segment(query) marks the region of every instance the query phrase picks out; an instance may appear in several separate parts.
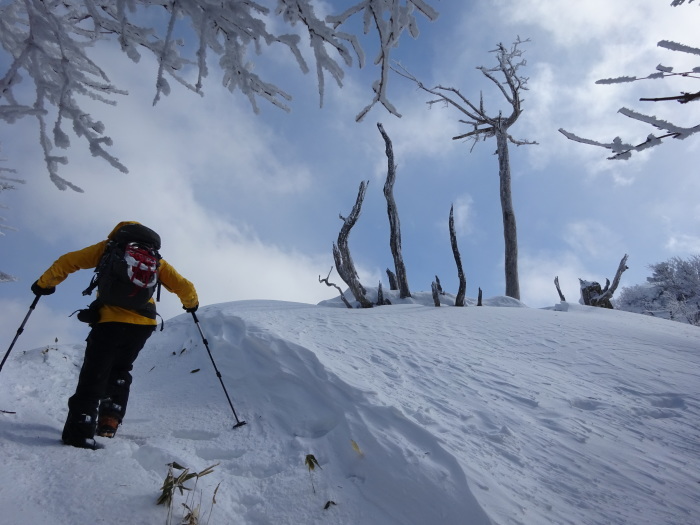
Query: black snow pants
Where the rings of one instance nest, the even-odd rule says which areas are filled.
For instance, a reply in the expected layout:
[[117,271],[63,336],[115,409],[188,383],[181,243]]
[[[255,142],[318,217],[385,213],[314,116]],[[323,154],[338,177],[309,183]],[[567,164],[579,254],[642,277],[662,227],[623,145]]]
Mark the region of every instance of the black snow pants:
[[113,322],[107,322],[94,325],[86,340],[87,344],[83,363],[74,395],[68,400],[69,416],[87,415],[95,422],[98,414],[116,417],[121,422],[125,414],[132,380],[131,372],[135,361],[139,353],[154,330],[155,326]]

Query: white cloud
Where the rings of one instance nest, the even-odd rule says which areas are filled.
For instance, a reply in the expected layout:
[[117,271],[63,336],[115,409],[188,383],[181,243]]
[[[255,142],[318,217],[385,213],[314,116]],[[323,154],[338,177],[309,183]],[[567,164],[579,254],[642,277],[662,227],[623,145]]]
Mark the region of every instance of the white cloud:
[[584,3],[554,4],[546,0],[533,0],[515,3],[500,0],[496,2],[502,17],[514,24],[528,24],[545,29],[553,38],[555,44],[564,47],[575,47],[600,43],[613,46],[622,43],[652,41],[668,38],[669,31],[673,31],[676,35],[688,36],[695,35],[697,13],[693,10],[696,6],[673,8],[669,6],[670,2],[659,1],[648,2],[642,6],[635,0],[619,0],[612,2],[605,0],[590,0]]
[[592,257],[598,257],[611,251],[619,251],[621,243],[618,235],[605,225],[597,221],[591,219],[571,222],[567,224],[564,235],[565,242],[576,252],[580,254]]
[[525,254],[521,255],[519,269],[521,289],[521,300],[529,306],[534,307],[552,306],[560,301],[553,279],[558,276],[561,290],[568,302],[578,302],[580,295],[579,279],[591,274],[577,255],[569,251],[559,252],[560,253],[548,252],[531,255]]
[[686,234],[676,234],[669,238],[665,247],[672,253],[679,254],[700,254],[700,237]]
[[[475,212],[473,207],[474,201],[472,197],[468,194],[464,194],[455,199],[454,208],[454,213],[455,229],[458,235],[468,235],[474,231],[473,217]],[[444,228],[443,224],[440,228]]]

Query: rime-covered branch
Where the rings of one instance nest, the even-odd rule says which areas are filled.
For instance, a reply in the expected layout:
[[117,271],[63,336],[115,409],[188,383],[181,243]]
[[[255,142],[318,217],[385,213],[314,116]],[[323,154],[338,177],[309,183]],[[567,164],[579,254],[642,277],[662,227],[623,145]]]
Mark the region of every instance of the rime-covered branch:
[[400,116],[396,109],[389,101],[387,95],[387,86],[391,64],[391,50],[397,46],[399,39],[404,31],[408,30],[413,38],[417,38],[419,34],[417,22],[413,14],[416,10],[431,21],[437,20],[438,14],[425,0],[407,0],[403,3],[398,0],[365,0],[349,8],[340,15],[327,17],[327,21],[333,23],[336,27],[363,10],[364,33],[368,33],[373,26],[380,41],[379,52],[373,63],[380,66],[380,78],[373,83],[372,88],[375,94],[373,101],[360,111],[356,117],[356,121],[361,121],[372,108],[378,103],[382,104],[390,113]]
[[[461,93],[459,89],[439,85],[430,89],[400,64],[392,69],[400,75],[414,82],[422,90],[437,97],[428,101],[427,105],[443,104],[456,109],[468,118],[460,121],[473,129],[465,133],[454,137],[453,140],[470,139],[475,143],[495,135],[498,128],[507,130],[514,124],[522,112],[522,92],[527,90],[528,78],[520,75],[519,70],[527,64],[522,57],[523,51],[520,46],[528,41],[518,38],[509,49],[500,43],[494,51],[498,64],[492,68],[477,67],[496,87],[500,91],[507,103],[509,113],[506,117],[501,110],[489,112],[484,106],[483,94],[480,94],[479,103],[474,103]],[[527,140],[517,140],[507,134],[508,140],[516,145],[537,144],[536,142]]]
[[633,152],[640,152],[662,143],[664,138],[670,138],[684,139],[700,131],[700,124],[691,128],[682,128],[652,116],[645,115],[626,108],[622,108],[618,111],[624,115],[639,121],[645,122],[667,133],[659,135],[649,134],[643,142],[635,145],[623,142],[619,136],[609,143],[605,143],[580,137],[561,128],[558,130],[568,139],[585,144],[592,145],[609,149],[613,152],[612,156],[608,157],[609,160],[626,160],[630,158]]
[[[634,152],[640,152],[661,144],[665,138],[672,138],[682,140],[700,131],[700,124],[688,127],[683,127],[651,115],[623,107],[618,112],[629,118],[645,123],[661,131],[661,134],[649,134],[646,139],[635,144],[630,143],[617,136],[610,142],[604,142],[580,137],[560,127],[559,131],[568,139],[585,144],[605,148],[611,150],[613,154],[607,158],[613,160],[628,160]],[[611,84],[629,83],[644,80],[653,80],[671,77],[679,77],[697,80],[700,79],[700,66],[695,67],[688,71],[676,72],[673,67],[659,64],[654,72],[644,77],[630,76],[629,75],[598,80],[596,84],[606,85]],[[638,100],[645,102],[661,102],[674,101],[682,104],[686,104],[700,100],[700,91],[687,91],[679,94],[655,97],[643,97]],[[700,56],[700,48],[693,47],[668,40],[662,40],[657,43],[658,47],[674,51]],[[685,2],[682,0],[674,0],[671,6],[679,6]]]
[[[344,24],[357,16],[364,20],[364,33],[377,33],[379,51],[375,64],[379,66],[379,79],[373,83],[374,99],[358,116],[359,120],[378,102],[393,114],[399,114],[387,99],[390,53],[406,30],[415,39],[418,35],[416,11],[432,22],[438,14],[425,0],[358,0],[340,14],[320,19],[314,8],[315,0],[229,0],[222,2],[207,0],[66,0],[57,3],[40,0],[9,0],[0,3],[0,44],[9,56],[7,71],[0,73],[0,118],[10,125],[23,116],[37,118],[40,129],[40,142],[51,180],[61,189],[81,190],[59,175],[57,166],[68,163],[67,157],[54,154],[54,148],[68,149],[70,144],[66,121],[78,138],[85,140],[92,154],[103,158],[119,171],[126,172],[127,168],[106,148],[113,144],[102,123],[85,110],[78,94],[113,106],[116,96],[129,94],[113,84],[101,67],[90,58],[92,48],[100,41],[116,41],[123,52],[136,63],[146,52],[156,58],[154,103],[171,93],[171,80],[200,95],[212,60],[221,68],[225,87],[246,97],[255,112],[259,112],[258,101],[263,100],[288,112],[291,97],[285,90],[257,74],[253,57],[269,53],[286,52],[304,74],[310,70],[303,53],[307,45],[312,49],[321,106],[323,102],[326,74],[342,85],[345,68],[358,64],[363,67],[365,58],[357,36],[344,30]],[[193,42],[184,42],[177,34],[193,34]],[[58,111],[54,122],[46,122],[51,109]],[[34,100],[21,100],[33,90],[36,95]],[[30,89],[22,83],[26,78],[34,84]],[[196,72],[196,82],[188,81]]]

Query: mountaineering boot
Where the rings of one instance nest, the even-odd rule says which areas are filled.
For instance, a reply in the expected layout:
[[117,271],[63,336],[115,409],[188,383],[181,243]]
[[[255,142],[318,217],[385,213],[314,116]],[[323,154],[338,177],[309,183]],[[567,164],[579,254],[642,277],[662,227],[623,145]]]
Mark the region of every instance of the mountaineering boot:
[[95,450],[98,446],[94,439],[96,423],[93,417],[87,414],[74,415],[69,412],[62,434],[62,440],[64,444],[79,448],[83,448]]
[[97,431],[97,435],[101,437],[113,438],[115,434],[120,423],[117,417],[112,416],[108,415],[100,415],[98,420]]

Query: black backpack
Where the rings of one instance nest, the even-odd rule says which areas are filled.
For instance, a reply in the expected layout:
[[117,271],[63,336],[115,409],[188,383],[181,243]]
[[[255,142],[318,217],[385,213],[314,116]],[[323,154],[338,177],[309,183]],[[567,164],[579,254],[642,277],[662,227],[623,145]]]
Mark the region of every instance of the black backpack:
[[128,224],[116,231],[109,240],[88,288],[83,291],[83,295],[90,295],[96,287],[98,291],[98,297],[90,309],[97,311],[102,304],[121,307],[133,311],[155,320],[157,314],[154,304],[150,302],[158,284],[158,268],[161,257],[158,251],[161,245],[160,237],[156,232],[140,224]]

